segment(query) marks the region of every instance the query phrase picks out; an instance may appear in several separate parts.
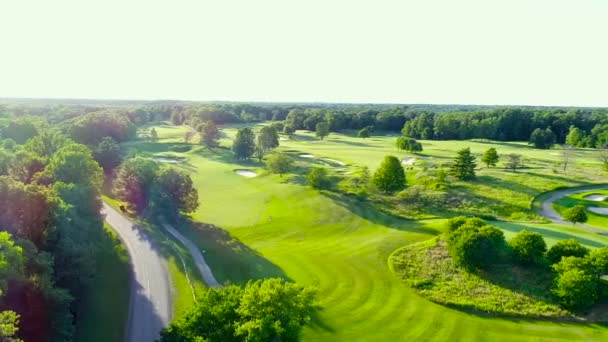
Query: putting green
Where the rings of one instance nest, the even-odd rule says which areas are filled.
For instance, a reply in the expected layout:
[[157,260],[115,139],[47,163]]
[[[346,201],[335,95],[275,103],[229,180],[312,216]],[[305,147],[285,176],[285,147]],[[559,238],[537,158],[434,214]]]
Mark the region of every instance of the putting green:
[[[306,186],[272,175],[264,174],[256,161],[236,163],[227,150],[209,151],[198,147],[189,152],[176,154],[187,159],[176,166],[191,174],[200,194],[201,206],[193,216],[196,220],[214,225],[227,231],[240,241],[225,238],[219,241],[217,231],[192,229],[186,225],[179,229],[200,246],[219,280],[240,283],[250,278],[279,275],[297,282],[318,287],[320,310],[311,323],[304,328],[301,336],[303,341],[400,341],[404,340],[437,341],[575,341],[579,340],[594,341],[608,340],[608,330],[597,325],[569,324],[556,322],[517,320],[479,316],[450,309],[424,300],[399,282],[388,267],[388,255],[401,246],[431,238],[442,232],[442,220],[409,221],[388,216],[362,203],[350,201],[338,196],[320,194]],[[301,135],[302,140],[281,142],[284,148],[344,162],[375,167],[385,154],[397,154],[392,146],[393,138],[374,138],[363,140],[332,134],[327,141],[318,142]],[[539,225],[532,228],[544,230],[552,240],[575,236],[594,248],[607,242],[603,237],[550,225]],[[156,144],[131,144],[136,148],[158,153],[166,152],[169,145],[178,143],[183,135],[183,128],[169,127],[156,128],[162,140]],[[439,159],[453,155],[458,146],[430,141],[426,156]],[[257,171],[258,177],[248,179],[233,172],[240,168]],[[522,145],[515,144],[508,149],[534,154],[538,153]],[[511,234],[529,225],[500,226]],[[235,130],[223,130],[227,137],[222,143],[226,147]],[[530,199],[537,189],[531,188],[522,198]],[[485,143],[471,143],[487,149],[494,145]]]

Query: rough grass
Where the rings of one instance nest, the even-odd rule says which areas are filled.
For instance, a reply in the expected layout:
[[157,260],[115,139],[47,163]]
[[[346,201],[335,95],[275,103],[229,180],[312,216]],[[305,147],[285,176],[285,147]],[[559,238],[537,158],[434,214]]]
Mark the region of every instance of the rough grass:
[[[205,224],[182,225],[178,228],[199,245],[220,282],[242,283],[248,279],[278,275],[302,284],[317,286],[320,308],[311,323],[304,328],[301,337],[302,341],[515,341],[573,341],[582,340],[599,341],[608,338],[608,330],[600,326],[480,317],[432,303],[417,295],[390,273],[387,262],[390,253],[404,245],[427,240],[441,233],[441,220],[405,220],[385,214],[365,203],[312,190],[302,184],[296,175],[281,177],[258,172],[260,176],[248,179],[234,174],[233,169],[244,167],[261,170],[262,165],[253,160],[248,162],[236,162],[227,149],[236,131],[233,127],[223,127],[222,148],[210,150],[195,145],[190,152],[178,153],[187,160],[175,166],[190,173],[199,192],[201,205],[191,219]],[[394,137],[373,137],[365,140],[332,133],[325,141],[319,141],[307,133],[298,132],[294,140],[282,141],[280,149],[339,160],[350,165],[376,167],[387,153],[407,157],[393,148]],[[161,140],[157,143],[128,143],[126,147],[151,153],[166,153],[169,147],[181,142],[185,128],[168,126],[158,130]],[[457,148],[466,146],[468,142],[424,142],[427,156],[439,159],[454,155]],[[523,151],[532,155],[540,153],[519,144],[513,146],[500,144],[472,143],[475,153],[496,146],[500,152]],[[510,202],[509,193],[491,195],[497,200]],[[525,184],[530,176],[522,172],[514,175]],[[565,186],[574,182],[563,176]],[[491,171],[501,175],[505,171]],[[525,198],[531,199],[532,190]]]
[[79,309],[75,339],[77,341],[107,341],[120,342],[124,341],[124,337],[129,307],[129,264],[127,252],[114,232],[107,225],[104,229],[105,234],[103,239],[98,242],[98,251],[96,259],[98,273],[87,292]]
[[429,300],[441,304],[469,310],[475,310],[487,313],[504,315],[551,318],[558,318],[573,317],[569,312],[560,308],[552,299],[549,294],[551,283],[551,272],[545,268],[527,268],[509,265],[494,265],[490,271],[482,272],[477,274],[468,272],[462,268],[455,265],[447,250],[445,242],[442,237],[422,243],[407,246],[398,250],[391,256],[390,261],[395,274],[418,293]]

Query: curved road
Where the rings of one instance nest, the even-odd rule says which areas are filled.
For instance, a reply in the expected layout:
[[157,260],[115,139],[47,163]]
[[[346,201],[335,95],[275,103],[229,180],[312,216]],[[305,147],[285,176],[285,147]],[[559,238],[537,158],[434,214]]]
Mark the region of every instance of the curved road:
[[164,261],[151,240],[144,232],[136,228],[135,225],[117,211],[104,202],[102,212],[106,217],[106,221],[119,236],[125,245],[130,257],[132,275],[130,287],[129,316],[127,324],[126,341],[131,342],[151,342],[159,339],[159,332],[169,324],[172,310],[169,278]]
[[[542,216],[558,224],[571,225],[571,223],[564,221],[559,213],[554,210],[552,205],[555,201],[563,197],[579,193],[592,191],[597,190],[604,190],[608,189],[608,184],[591,187],[587,187],[583,189],[567,189],[556,191],[547,199],[542,203],[541,211],[538,213]],[[595,227],[584,224],[578,224],[577,226],[596,233],[603,235],[608,235],[608,232],[598,229]]]

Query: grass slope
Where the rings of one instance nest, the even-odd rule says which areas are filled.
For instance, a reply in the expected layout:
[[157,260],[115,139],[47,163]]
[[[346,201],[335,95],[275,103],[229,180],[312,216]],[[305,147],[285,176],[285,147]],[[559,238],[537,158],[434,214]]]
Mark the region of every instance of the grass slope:
[[77,341],[105,341],[123,342],[128,314],[129,298],[129,264],[127,252],[114,232],[107,225],[104,229],[105,234],[104,238],[98,242],[98,251],[96,260],[98,272],[82,303],[78,316],[75,339]]
[[[190,223],[177,228],[200,245],[219,281],[241,283],[253,277],[279,276],[318,287],[321,309],[310,325],[302,331],[302,341],[382,340],[467,341],[552,341],[601,340],[608,339],[608,330],[598,326],[482,317],[446,308],[423,299],[405,286],[390,272],[387,263],[389,255],[401,246],[430,239],[441,232],[441,220],[410,221],[389,216],[363,204],[334,196],[325,195],[277,176],[264,174],[257,162],[235,162],[229,152],[222,148],[210,151],[197,147],[190,152],[173,154],[187,159],[184,163],[174,165],[190,173],[199,191],[201,206],[193,216],[193,220],[207,224]],[[395,151],[392,145],[394,138],[373,138],[364,140],[333,134],[324,142],[313,140],[309,134],[300,134],[297,141],[281,141],[282,149],[294,150],[375,168],[385,154],[407,155]],[[133,143],[126,145],[138,150],[158,154],[167,154],[171,145],[181,144],[185,128],[165,126],[156,128],[161,139],[158,143]],[[425,142],[426,154],[445,159],[461,146],[466,146],[469,142]],[[535,155],[541,153],[519,144],[497,146],[497,147]],[[232,171],[237,168],[255,169],[261,175],[255,178],[243,178]],[[223,129],[222,145],[228,146],[235,129]],[[475,153],[496,145],[484,143],[472,143]],[[590,181],[564,177],[555,182],[567,184]],[[527,192],[525,198],[529,201],[534,195],[535,189]],[[508,202],[504,193],[491,195]],[[524,180],[527,176],[522,173],[514,176]]]

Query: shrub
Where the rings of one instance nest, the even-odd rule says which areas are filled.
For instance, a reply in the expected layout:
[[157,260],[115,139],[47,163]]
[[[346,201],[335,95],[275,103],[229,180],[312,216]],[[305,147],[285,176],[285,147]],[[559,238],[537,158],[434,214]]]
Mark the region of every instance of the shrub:
[[585,223],[588,219],[588,218],[585,207],[581,205],[578,205],[567,209],[563,211],[562,216],[566,221],[573,223],[573,225],[577,223]]
[[552,265],[552,268],[556,273],[561,274],[573,269],[580,269],[586,272],[592,272],[592,266],[589,259],[580,257],[571,256],[567,256],[562,258],[558,263]]
[[541,234],[530,232],[526,230],[522,230],[511,239],[508,244],[511,251],[516,260],[524,264],[540,264],[547,249],[544,239]]
[[597,276],[600,276],[608,274],[608,247],[599,248],[594,250],[588,255],[588,259],[590,264]]
[[589,250],[573,239],[564,240],[558,241],[555,245],[551,247],[547,253],[547,258],[552,265],[560,261],[562,257],[571,256],[582,257],[586,256],[589,252]]
[[452,257],[456,263],[470,269],[487,267],[498,260],[505,244],[504,234],[498,229],[492,226],[485,224],[485,222],[477,218],[467,219],[465,223],[448,234],[448,248]]
[[391,192],[403,189],[405,186],[406,180],[404,170],[398,158],[391,156],[386,156],[383,162],[373,175],[372,181],[375,186],[382,191],[387,192]]
[[329,177],[327,173],[327,170],[323,168],[315,167],[310,172],[307,177],[307,183],[312,187],[320,190],[329,188],[331,184]]
[[590,274],[579,268],[574,268],[559,274],[555,279],[552,291],[553,295],[557,297],[560,302],[564,307],[572,309],[583,309],[588,307],[594,303],[597,298],[597,290],[598,288],[596,279]]

